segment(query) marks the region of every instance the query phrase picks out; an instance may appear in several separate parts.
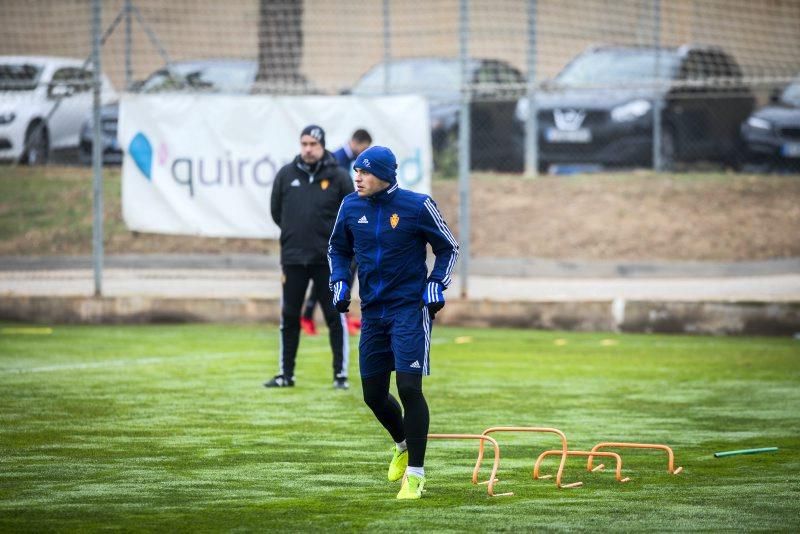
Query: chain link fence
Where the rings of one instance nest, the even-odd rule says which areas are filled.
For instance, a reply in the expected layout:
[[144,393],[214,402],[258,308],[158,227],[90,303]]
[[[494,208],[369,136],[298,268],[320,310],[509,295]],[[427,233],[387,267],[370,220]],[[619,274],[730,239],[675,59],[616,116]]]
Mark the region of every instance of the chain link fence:
[[[491,0],[369,0],[365,2],[303,0],[4,0],[0,23],[0,160],[43,165],[62,153],[94,165],[94,231],[95,293],[100,294],[103,251],[101,162],[118,164],[124,152],[117,139],[118,98],[122,91],[297,95],[425,95],[429,104],[434,170],[439,177],[458,176],[459,235],[471,237],[469,176],[474,171],[513,173],[573,173],[605,168],[675,170],[708,166],[738,169],[751,164],[798,169],[800,162],[800,0],[619,0]],[[466,295],[471,242],[463,237],[460,266],[461,294]]]
[[[780,94],[800,73],[800,1],[692,0],[555,1],[549,0],[509,0],[324,2],[315,0],[174,0],[167,3],[150,0],[106,0],[101,2],[103,86],[102,140],[106,161],[119,161],[121,152],[115,141],[115,101],[120,91],[186,91],[287,94],[422,94],[429,98],[435,169],[442,175],[457,174],[460,108],[469,108],[469,169],[505,172],[560,171],[598,167],[654,167],[668,169],[704,161],[738,169],[748,158],[792,160],[800,155],[799,126],[750,114],[771,100],[782,105],[796,102],[796,91]],[[91,161],[90,99],[91,4],[90,0],[5,0],[0,25],[0,82],[5,103],[0,118],[0,158],[41,164],[56,151],[81,148],[82,161]]]

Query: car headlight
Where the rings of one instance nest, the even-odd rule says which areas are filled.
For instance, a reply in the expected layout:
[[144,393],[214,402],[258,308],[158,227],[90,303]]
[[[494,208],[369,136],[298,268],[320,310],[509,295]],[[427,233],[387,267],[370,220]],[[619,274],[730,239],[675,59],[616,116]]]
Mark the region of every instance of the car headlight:
[[529,103],[527,98],[520,98],[517,102],[515,108],[515,118],[520,122],[526,122],[528,117]]
[[13,112],[3,112],[1,113],[0,114],[0,124],[8,124],[12,122],[13,122],[16,117],[15,113]]
[[753,128],[767,130],[772,130],[772,125],[769,121],[762,118],[756,117],[749,117],[747,120],[747,124]]
[[634,120],[643,116],[651,110],[652,106],[650,101],[642,99],[638,99],[616,107],[611,110],[611,118],[616,122],[626,122]]

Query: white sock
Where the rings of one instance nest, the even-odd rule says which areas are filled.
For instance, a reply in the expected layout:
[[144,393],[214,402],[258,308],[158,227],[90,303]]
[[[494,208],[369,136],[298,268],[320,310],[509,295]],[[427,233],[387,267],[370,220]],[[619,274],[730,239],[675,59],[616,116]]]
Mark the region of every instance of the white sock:
[[396,445],[398,452],[402,452],[407,450],[407,445],[406,440],[401,441],[403,442],[396,442]]
[[407,475],[412,475],[425,478],[424,477],[424,467],[416,467],[408,466],[406,472]]

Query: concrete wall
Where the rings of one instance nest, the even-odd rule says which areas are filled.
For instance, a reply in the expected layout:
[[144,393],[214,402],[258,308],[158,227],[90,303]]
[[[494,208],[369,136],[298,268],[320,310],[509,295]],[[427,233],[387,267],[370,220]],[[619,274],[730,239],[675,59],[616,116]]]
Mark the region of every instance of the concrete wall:
[[[731,335],[793,335],[800,332],[800,302],[776,303],[752,302],[653,302],[647,301],[611,302],[502,302],[452,300],[437,317],[437,324],[477,327],[506,327],[574,331],[643,332]],[[72,323],[103,324],[177,322],[238,322],[279,323],[280,307],[278,299],[195,299],[132,297],[103,298],[75,297],[1,297],[0,302],[0,320],[56,324]]]

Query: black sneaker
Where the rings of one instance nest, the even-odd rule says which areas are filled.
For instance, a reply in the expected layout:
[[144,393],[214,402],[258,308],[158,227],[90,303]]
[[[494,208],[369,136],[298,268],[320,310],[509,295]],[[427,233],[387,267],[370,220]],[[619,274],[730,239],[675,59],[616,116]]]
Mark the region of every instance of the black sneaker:
[[349,389],[349,383],[346,377],[336,377],[334,380],[333,385],[334,389],[338,389],[345,390]]
[[275,377],[268,381],[263,384],[264,387],[269,388],[290,387],[294,387],[294,380],[286,378],[282,375],[276,375]]

